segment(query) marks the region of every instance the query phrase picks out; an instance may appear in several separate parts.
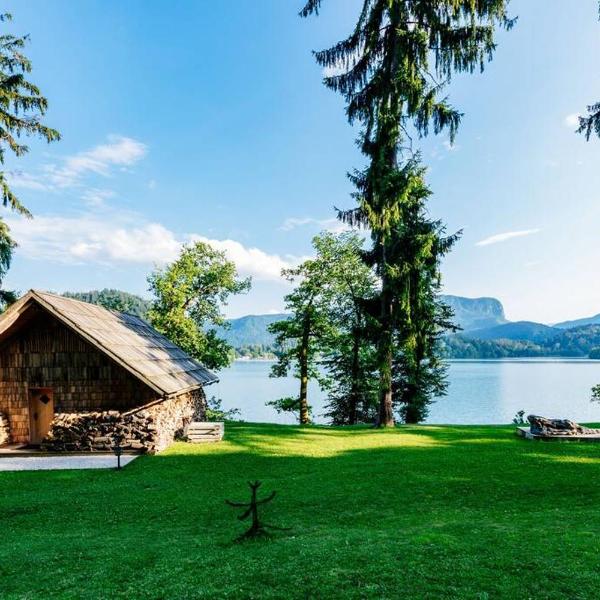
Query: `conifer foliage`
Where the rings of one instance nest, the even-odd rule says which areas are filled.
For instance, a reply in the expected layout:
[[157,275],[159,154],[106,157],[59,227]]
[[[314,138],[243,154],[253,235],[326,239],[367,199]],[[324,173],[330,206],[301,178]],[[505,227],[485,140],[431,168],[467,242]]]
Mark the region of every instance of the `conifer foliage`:
[[[28,136],[38,137],[48,142],[60,140],[59,132],[43,124],[41,119],[46,112],[48,103],[38,87],[26,78],[32,67],[30,60],[22,52],[28,41],[28,36],[17,36],[3,32],[0,36],[0,165],[5,165],[7,149],[18,158],[29,152],[29,147],[21,142],[20,138]],[[13,251],[16,245],[10,234],[9,226],[0,218],[0,285],[10,266]],[[0,167],[0,195],[3,206],[11,209],[24,216],[31,217],[31,213],[21,202],[12,190],[7,179],[7,173]],[[16,299],[16,293],[0,289],[0,311]],[[4,26],[13,19],[10,13],[0,14],[0,26]]]
[[[579,116],[579,126],[576,133],[582,133],[588,142],[593,133],[600,138],[600,102],[587,106],[587,116]],[[599,16],[600,14],[600,2],[599,4]]]
[[[357,23],[350,35],[330,48],[315,53],[316,61],[329,72],[323,84],[345,97],[348,122],[362,125],[359,143],[368,165],[350,176],[356,190],[357,208],[338,213],[343,222],[368,228],[372,239],[372,250],[366,256],[380,280],[377,339],[377,366],[379,374],[379,426],[394,425],[394,378],[407,369],[411,370],[410,385],[419,385],[419,393],[411,392],[408,397],[416,398],[438,387],[417,376],[424,360],[430,361],[431,349],[448,313],[442,306],[431,301],[432,294],[439,284],[438,261],[449,249],[454,238],[444,239],[442,225],[429,222],[421,206],[429,193],[423,181],[423,171],[413,147],[413,138],[445,131],[453,142],[462,115],[444,97],[444,89],[455,72],[482,70],[495,51],[494,33],[497,26],[510,28],[514,22],[507,17],[505,0],[364,0]],[[416,242],[417,252],[407,255],[402,248],[411,234],[420,238],[422,227],[429,230],[426,243]],[[309,0],[299,14],[304,17],[319,13],[323,0]],[[405,409],[406,414],[424,414],[422,409]],[[402,361],[396,360],[399,346]],[[425,327],[420,319],[429,319]],[[432,376],[438,369],[429,369]]]

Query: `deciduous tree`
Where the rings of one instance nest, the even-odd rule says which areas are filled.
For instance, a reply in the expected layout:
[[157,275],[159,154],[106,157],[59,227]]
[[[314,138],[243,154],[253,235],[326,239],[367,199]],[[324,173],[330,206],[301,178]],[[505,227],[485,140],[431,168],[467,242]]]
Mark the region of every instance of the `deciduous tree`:
[[203,242],[197,242],[192,245],[184,246],[178,259],[164,268],[155,270],[148,278],[150,289],[154,297],[153,303],[148,313],[149,320],[154,327],[195,358],[211,369],[219,369],[231,363],[233,350],[226,341],[218,337],[215,327],[227,326],[222,310],[231,295],[245,292],[249,290],[251,283],[250,279],[243,279],[238,276],[235,264],[227,259],[224,253]]
[[324,381],[328,399],[326,416],[336,425],[340,425],[373,422],[377,405],[377,378],[373,329],[377,325],[368,312],[376,294],[376,279],[373,272],[365,263],[362,257],[364,240],[355,231],[339,234],[325,233],[315,238],[314,245],[323,264],[322,275],[329,283],[330,289],[326,310],[329,321],[333,326],[330,331],[330,335],[323,345],[321,365],[326,369],[328,377]]
[[282,398],[268,403],[279,411],[298,412],[300,425],[310,423],[310,407],[308,401],[308,383],[310,379],[318,379],[322,376],[318,369],[318,357],[327,339],[331,336],[332,323],[329,321],[326,308],[329,302],[330,284],[323,275],[324,265],[322,260],[318,257],[304,261],[299,267],[282,270],[282,276],[296,286],[285,298],[285,310],[291,314],[288,319],[272,323],[268,330],[275,335],[275,343],[278,349],[278,360],[271,370],[271,377],[285,377],[292,371],[299,380],[300,387],[298,396]]

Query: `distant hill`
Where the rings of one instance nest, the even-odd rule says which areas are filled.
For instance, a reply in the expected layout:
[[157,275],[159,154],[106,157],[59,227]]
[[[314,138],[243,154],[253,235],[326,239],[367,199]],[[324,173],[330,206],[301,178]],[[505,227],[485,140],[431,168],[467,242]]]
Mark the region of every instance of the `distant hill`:
[[553,327],[561,329],[570,329],[581,326],[596,324],[600,324],[600,314],[591,317],[576,319],[577,320],[566,321],[553,325]]
[[272,323],[286,319],[289,316],[285,314],[269,314],[265,315],[250,315],[235,319],[228,320],[229,328],[222,328],[218,329],[218,334],[235,348],[241,348],[247,346],[259,346],[268,347],[273,345],[274,341],[274,336],[268,332],[267,328]]
[[463,337],[472,339],[489,340],[498,340],[502,339],[527,341],[536,343],[545,342],[554,338],[563,331],[547,325],[526,321],[520,321],[518,322],[511,322],[496,326],[482,329],[471,330],[463,333]]
[[101,290],[93,290],[85,292],[66,292],[62,294],[65,297],[74,299],[102,306],[105,308],[135,315],[140,317],[146,319],[151,302],[137,295],[119,290],[106,288]]
[[[591,352],[600,348],[600,325],[586,325],[579,327],[564,330],[556,329],[551,337],[536,342],[528,340],[503,338],[491,339],[482,339],[475,337],[468,337],[469,334],[457,334],[446,336],[442,342],[442,353],[446,358],[475,359],[533,357],[565,357],[582,358],[589,357]],[[533,327],[528,334],[533,335],[537,330]],[[541,329],[538,333],[543,337],[544,333]]]
[[[446,295],[442,298],[455,311],[455,322],[466,331],[507,323],[502,304],[494,298],[468,298],[450,295]],[[271,323],[288,318],[284,313],[266,315],[251,315],[229,320],[230,328],[222,328],[218,330],[219,335],[234,347],[239,348],[250,346],[259,346],[268,347],[273,345],[274,337],[266,330]]]
[[449,295],[445,295],[441,297],[453,310],[455,315],[454,322],[461,327],[463,331],[487,328],[506,323],[507,321],[505,317],[502,303],[498,299],[485,297],[479,298],[471,298]]

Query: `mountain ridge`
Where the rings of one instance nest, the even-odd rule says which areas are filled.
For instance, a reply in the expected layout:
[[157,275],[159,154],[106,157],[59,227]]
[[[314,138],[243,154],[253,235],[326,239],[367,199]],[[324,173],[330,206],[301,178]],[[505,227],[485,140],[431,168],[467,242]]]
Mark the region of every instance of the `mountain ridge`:
[[[502,304],[499,300],[490,297],[470,298],[452,295],[443,295],[443,300],[451,307],[455,314],[455,321],[463,331],[467,331],[500,325],[507,323]],[[228,326],[217,328],[218,335],[224,339],[235,348],[246,346],[258,346],[269,347],[274,344],[274,336],[267,331],[267,327],[272,323],[289,317],[286,313],[275,313],[277,314],[247,315],[227,321]]]
[[[506,318],[501,300],[491,297],[471,298],[453,295],[443,295],[442,299],[451,307],[455,314],[454,322],[461,328],[459,332],[445,336],[448,357],[463,358],[525,356],[587,356],[590,350],[600,347],[600,314],[549,325],[532,321],[510,321]],[[266,353],[274,346],[274,336],[268,332],[268,325],[289,317],[286,313],[270,314],[252,314],[228,320],[227,326],[217,328],[217,333],[236,349],[253,347],[252,354]],[[67,292],[63,295],[118,310],[124,310],[145,318],[151,302],[136,295],[114,289],[104,289],[85,292]]]
[[594,316],[565,321],[554,324],[553,327],[560,329],[572,329],[576,327],[587,325],[591,325],[600,324],[600,312]]

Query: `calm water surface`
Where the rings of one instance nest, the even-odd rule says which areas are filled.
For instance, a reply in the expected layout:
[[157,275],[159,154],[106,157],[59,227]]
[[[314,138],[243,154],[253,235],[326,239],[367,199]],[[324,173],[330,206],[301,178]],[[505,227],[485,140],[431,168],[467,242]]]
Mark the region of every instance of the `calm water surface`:
[[[600,382],[600,362],[578,359],[508,359],[479,361],[463,360],[450,362],[448,395],[437,400],[432,407],[428,423],[483,424],[510,423],[518,410],[551,417],[562,417],[582,421],[600,421],[600,405],[590,403],[590,388]],[[241,408],[241,418],[247,421],[283,423],[295,423],[294,416],[279,415],[271,408],[264,405],[266,401],[297,394],[298,384],[293,378],[272,379],[268,377],[272,362],[264,361],[236,361],[231,367],[220,372],[220,382],[207,389],[207,393],[222,398],[224,408]],[[321,416],[326,399],[317,385],[309,385],[309,400],[313,407],[313,415],[316,422],[326,422]]]

